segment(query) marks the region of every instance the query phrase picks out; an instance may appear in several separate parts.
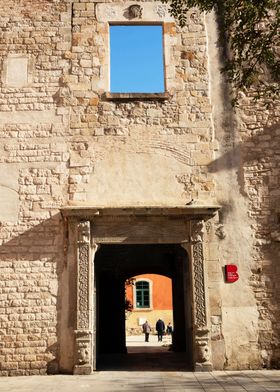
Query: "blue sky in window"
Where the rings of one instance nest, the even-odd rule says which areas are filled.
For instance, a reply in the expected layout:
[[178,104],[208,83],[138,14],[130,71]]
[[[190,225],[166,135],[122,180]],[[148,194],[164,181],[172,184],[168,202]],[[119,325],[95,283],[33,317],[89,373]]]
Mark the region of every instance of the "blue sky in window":
[[163,59],[162,36],[162,26],[127,26],[129,25],[122,26],[110,26],[110,78],[111,92],[122,92],[151,93],[164,92],[164,78]]

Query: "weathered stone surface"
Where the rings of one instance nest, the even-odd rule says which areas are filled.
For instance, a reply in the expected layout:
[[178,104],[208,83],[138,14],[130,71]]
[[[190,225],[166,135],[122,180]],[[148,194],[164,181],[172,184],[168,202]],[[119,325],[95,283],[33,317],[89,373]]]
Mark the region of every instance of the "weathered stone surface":
[[[205,273],[208,300],[209,332],[212,342],[213,367],[227,369],[280,366],[279,287],[279,223],[280,107],[278,100],[269,109],[254,101],[254,92],[247,92],[235,114],[231,107],[227,88],[218,71],[220,67],[215,22],[211,14],[206,19],[195,10],[187,12],[187,26],[182,29],[178,27],[160,2],[140,1],[141,17],[130,18],[128,10],[133,2],[102,1],[32,0],[10,0],[0,4],[0,23],[1,32],[0,54],[2,67],[0,95],[0,293],[1,375],[43,374],[47,372],[72,371],[74,362],[75,306],[67,301],[69,293],[75,285],[75,264],[73,246],[70,239],[75,237],[61,216],[60,209],[66,205],[115,207],[132,206],[184,206],[188,203],[222,206],[219,215],[206,222],[204,237]],[[113,96],[109,90],[109,22],[163,22],[166,93],[161,96]],[[232,263],[238,265],[240,280],[234,284],[227,284],[224,279],[224,265]],[[58,354],[58,347],[68,349]],[[157,232],[153,222],[149,228]]]

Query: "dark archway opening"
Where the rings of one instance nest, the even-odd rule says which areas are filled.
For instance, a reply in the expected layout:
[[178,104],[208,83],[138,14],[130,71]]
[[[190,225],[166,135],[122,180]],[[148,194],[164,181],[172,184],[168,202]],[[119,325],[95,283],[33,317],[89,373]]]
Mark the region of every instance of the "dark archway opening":
[[[187,370],[192,365],[192,331],[191,308],[191,283],[188,257],[186,251],[178,244],[110,245],[102,245],[96,254],[95,261],[96,303],[96,345],[97,369],[114,368],[127,368],[132,366],[134,370],[143,369],[143,361],[151,370],[182,369]],[[132,276],[139,275],[145,273],[152,273],[166,276],[172,279],[173,311],[174,332],[173,337],[172,352],[168,352],[165,363],[163,358],[159,358],[153,354],[147,359],[148,354],[140,356],[134,362],[131,354],[127,354],[125,327],[125,300],[124,284],[125,280]],[[155,366],[158,362],[159,367]]]

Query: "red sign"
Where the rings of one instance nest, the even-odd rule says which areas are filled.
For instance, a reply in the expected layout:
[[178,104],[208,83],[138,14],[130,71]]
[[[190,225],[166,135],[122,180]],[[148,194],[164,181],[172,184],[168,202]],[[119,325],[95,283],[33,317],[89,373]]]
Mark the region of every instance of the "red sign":
[[236,265],[230,264],[232,265],[225,265],[226,282],[230,282],[231,283],[237,281],[239,278],[239,276],[237,272],[238,268]]

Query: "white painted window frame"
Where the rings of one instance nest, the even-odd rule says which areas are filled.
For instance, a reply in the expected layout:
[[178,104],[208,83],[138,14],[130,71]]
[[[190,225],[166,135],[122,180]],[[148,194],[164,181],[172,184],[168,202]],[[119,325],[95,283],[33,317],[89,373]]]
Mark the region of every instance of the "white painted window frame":
[[[133,286],[133,310],[145,312],[146,311],[153,310],[153,280],[146,278],[138,278],[135,280],[135,284]],[[146,308],[139,308],[137,307],[136,298],[136,283],[141,281],[148,282],[149,284],[149,294],[150,298],[149,299],[150,307]]]

